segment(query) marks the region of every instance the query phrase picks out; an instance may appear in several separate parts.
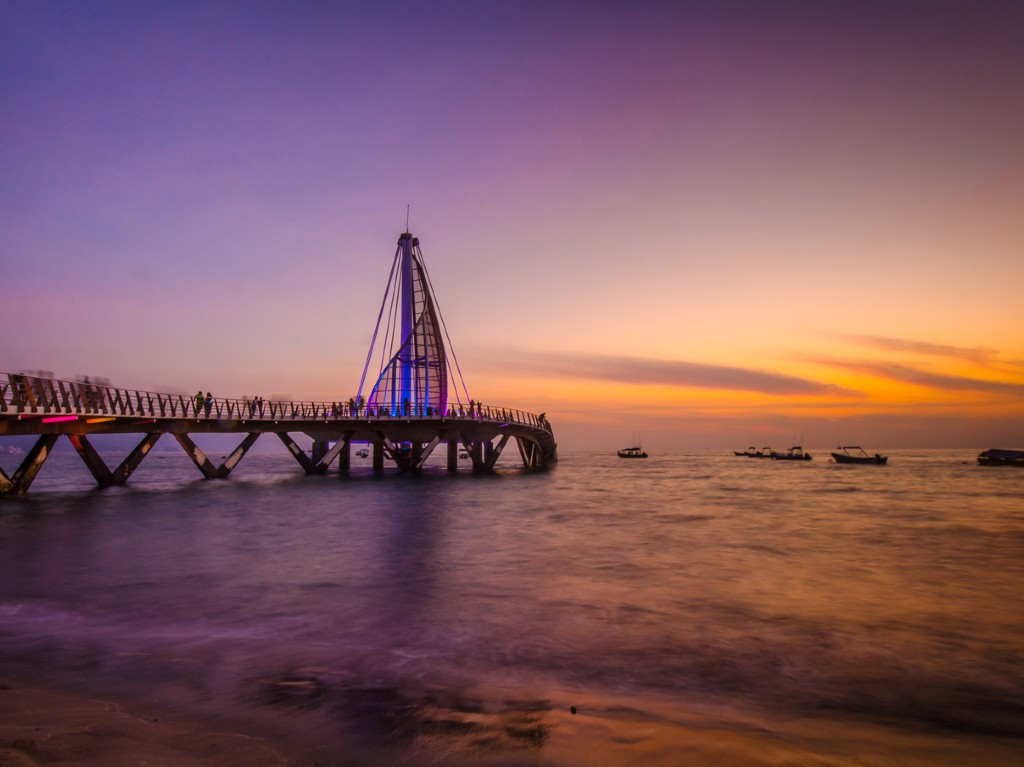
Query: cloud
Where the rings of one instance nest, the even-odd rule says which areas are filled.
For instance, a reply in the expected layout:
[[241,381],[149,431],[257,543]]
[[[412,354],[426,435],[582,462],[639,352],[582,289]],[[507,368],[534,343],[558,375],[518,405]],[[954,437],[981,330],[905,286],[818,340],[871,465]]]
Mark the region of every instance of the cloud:
[[982,364],[987,364],[993,361],[998,354],[997,350],[985,347],[961,347],[950,345],[946,345],[908,339],[866,335],[840,335],[839,337],[851,342],[871,348],[929,356],[950,358]]
[[816,358],[813,362],[832,367],[838,367],[887,379],[938,390],[986,392],[987,393],[1024,395],[1024,383],[984,379],[926,371],[911,366],[894,363]]
[[501,365],[514,365],[519,373],[531,376],[610,381],[632,384],[745,391],[774,395],[809,395],[856,396],[855,392],[812,380],[766,371],[737,367],[705,364],[676,360],[580,354],[562,354],[509,351],[501,354]]

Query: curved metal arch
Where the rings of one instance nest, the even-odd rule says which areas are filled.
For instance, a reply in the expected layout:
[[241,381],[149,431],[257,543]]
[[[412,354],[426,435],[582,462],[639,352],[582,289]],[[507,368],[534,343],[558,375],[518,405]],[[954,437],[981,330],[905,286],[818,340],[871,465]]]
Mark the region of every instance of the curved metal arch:
[[[419,246],[419,241],[406,231],[399,238],[395,262],[398,268],[393,266],[368,358],[366,368],[373,356],[373,346],[380,333],[383,310],[393,289],[399,312],[390,312],[384,337],[398,344],[386,363],[382,364],[366,402],[367,409],[372,413],[396,416],[423,416],[447,412],[450,380],[452,375],[445,343],[446,333]],[[360,384],[360,398],[368,370],[364,369]],[[456,399],[461,400],[456,389]]]

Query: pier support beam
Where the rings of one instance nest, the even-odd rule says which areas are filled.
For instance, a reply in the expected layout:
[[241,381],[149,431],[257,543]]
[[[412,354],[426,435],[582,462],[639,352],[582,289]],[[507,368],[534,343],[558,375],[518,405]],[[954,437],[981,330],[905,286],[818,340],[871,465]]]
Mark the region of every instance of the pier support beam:
[[113,474],[84,434],[67,434],[68,439],[91,473],[100,487],[106,487],[114,484]]
[[372,444],[372,468],[375,473],[382,473],[384,466],[384,444],[379,440],[375,440]]
[[11,495],[20,495],[26,493],[57,440],[59,435],[42,435],[29,451],[20,465],[13,475],[9,478],[0,468],[0,496]]
[[312,446],[311,454],[311,458],[315,465],[321,463],[323,458],[329,450],[329,440],[319,440],[315,439]]
[[295,442],[287,432],[281,432],[276,434],[285,445],[303,469],[306,474],[312,474],[321,473],[302,449]]
[[474,473],[481,473],[485,471],[485,466],[482,457],[482,445],[480,441],[468,441],[462,440],[462,447],[466,450],[467,454],[471,460]]
[[249,433],[246,437],[217,470],[219,478],[226,478],[246,454],[260,435],[259,431],[253,433]]
[[205,454],[191,439],[187,434],[181,433],[174,433],[173,436],[182,448],[207,479],[212,479],[219,478],[219,472]]
[[[349,430],[340,437],[330,449],[326,449],[327,442],[314,442],[314,457],[315,461],[314,466],[318,473],[326,473],[330,464],[335,458],[344,453],[347,459],[349,445],[354,432]],[[316,455],[322,451],[322,454]],[[320,448],[316,449],[319,444]]]
[[158,433],[147,433],[143,439],[112,473],[113,483],[117,485],[123,485],[163,434]]
[[446,433],[442,432],[437,435],[428,443],[413,441],[408,443],[408,449],[403,448],[400,444],[395,443],[382,432],[376,432],[385,452],[396,464],[401,472],[420,471],[428,457],[442,440]]
[[416,459],[416,464],[414,468],[418,470],[422,468],[426,461],[442,440],[446,437],[446,432],[441,432],[428,443],[419,445],[421,446]]
[[99,487],[105,487],[124,484],[162,435],[160,432],[147,434],[114,471],[110,470],[84,434],[67,434],[68,438],[85,464],[96,480]]
[[191,439],[187,434],[173,433],[174,437],[207,479],[227,478],[231,472],[246,454],[259,437],[261,433],[249,433],[230,455],[221,466],[215,467],[205,454]]
[[447,469],[449,473],[456,473],[458,468],[458,454],[460,446],[458,440],[454,439],[449,439],[447,443]]
[[504,449],[510,438],[509,434],[503,434],[499,440],[497,445],[492,444],[489,440],[485,442],[485,467],[487,471],[492,471],[497,461]]
[[350,437],[345,440],[344,446],[339,454],[339,474],[343,475],[349,473],[351,462],[351,442]]
[[532,441],[517,437],[516,439],[519,452],[523,462],[524,468],[530,470],[542,468],[543,466],[542,452],[538,444]]
[[384,434],[378,431],[377,435],[383,451],[395,462],[401,472],[406,472],[413,468],[417,450],[420,446],[419,443],[414,443],[413,448],[409,453],[405,453],[401,448]]

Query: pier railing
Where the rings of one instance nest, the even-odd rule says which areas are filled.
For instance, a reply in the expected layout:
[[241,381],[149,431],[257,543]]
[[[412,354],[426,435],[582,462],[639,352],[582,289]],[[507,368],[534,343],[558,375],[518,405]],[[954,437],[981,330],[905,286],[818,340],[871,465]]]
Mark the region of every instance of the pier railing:
[[551,430],[545,416],[517,409],[470,403],[453,403],[444,412],[428,407],[405,407],[398,413],[386,408],[370,408],[353,400],[331,402],[307,400],[290,401],[255,398],[230,398],[153,392],[144,390],[117,387],[83,378],[79,380],[67,380],[20,373],[0,373],[0,416],[39,417],[46,422],[101,418],[182,419],[266,421],[293,420],[335,422],[372,419],[424,419],[469,418],[509,423]]

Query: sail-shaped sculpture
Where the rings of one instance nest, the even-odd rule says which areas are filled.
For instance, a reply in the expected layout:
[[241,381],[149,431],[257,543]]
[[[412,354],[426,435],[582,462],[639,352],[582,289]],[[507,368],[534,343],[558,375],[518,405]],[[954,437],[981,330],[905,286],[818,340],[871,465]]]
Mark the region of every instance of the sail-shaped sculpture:
[[[380,331],[384,330],[380,368],[375,382],[365,402],[368,414],[421,417],[447,413],[448,408],[450,371],[444,340],[446,333],[438,310],[417,238],[406,232],[400,236],[391,273],[359,388],[360,401]],[[388,308],[388,318],[382,329],[384,309]],[[455,399],[461,404],[462,398],[455,388]]]

